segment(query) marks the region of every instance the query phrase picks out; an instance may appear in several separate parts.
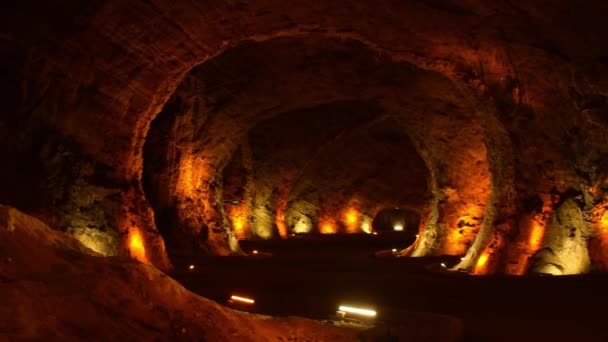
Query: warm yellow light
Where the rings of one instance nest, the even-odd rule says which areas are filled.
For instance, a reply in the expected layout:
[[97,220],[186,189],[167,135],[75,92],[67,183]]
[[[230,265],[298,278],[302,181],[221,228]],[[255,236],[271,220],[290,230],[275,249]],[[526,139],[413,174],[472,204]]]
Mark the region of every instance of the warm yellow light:
[[366,224],[362,224],[361,229],[361,230],[367,234],[371,234],[371,229],[368,223],[366,226]]
[[73,229],[70,233],[85,246],[96,252],[106,256],[116,255],[114,243],[115,243],[113,236],[107,233],[92,229],[86,228],[80,228],[78,229]]
[[194,270],[195,269],[195,265],[189,265],[189,267],[187,267],[191,270]]
[[258,251],[257,250],[253,250],[252,253],[254,254],[258,254]]
[[136,228],[132,228],[129,234],[128,243],[131,257],[136,259],[143,263],[150,263],[147,257],[145,248],[142,236],[140,231]]
[[364,215],[362,219],[361,226],[362,227],[360,227],[362,231],[368,234],[370,234],[372,233],[371,229],[371,225],[369,216],[365,215]]
[[378,235],[378,232],[374,232],[371,234],[375,235]]
[[395,224],[393,227],[394,231],[403,231],[404,228],[402,224]]
[[229,298],[231,298],[231,300],[243,303],[250,304],[254,304],[255,302],[254,300],[249,298],[233,295]]
[[341,305],[340,307],[339,305],[339,311],[367,316],[372,317],[376,316],[376,311],[368,309],[364,309]]
[[[304,216],[301,216],[296,223],[293,228],[293,231],[297,233],[309,233],[312,229],[312,225],[311,221],[308,217]],[[294,234],[289,235],[294,237]]]

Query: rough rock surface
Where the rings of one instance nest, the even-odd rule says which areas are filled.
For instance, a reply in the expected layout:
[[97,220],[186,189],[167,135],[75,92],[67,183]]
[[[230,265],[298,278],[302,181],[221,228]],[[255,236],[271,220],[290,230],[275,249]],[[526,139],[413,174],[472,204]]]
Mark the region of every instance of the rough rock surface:
[[[116,0],[44,2],[28,0],[3,6],[1,32],[3,109],[0,118],[0,150],[6,166],[0,169],[0,201],[16,206],[55,227],[81,237],[101,236],[107,243],[98,249],[108,254],[129,255],[131,235],[141,234],[150,261],[162,268],[170,267],[163,240],[177,247],[222,254],[238,251],[230,215],[236,215],[223,205],[223,171],[257,122],[300,110],[343,101],[359,101],[377,107],[402,127],[428,170],[429,202],[417,204],[426,215],[414,255],[450,253],[466,255],[458,267],[478,273],[524,273],[529,266],[528,256],[543,259],[548,247],[559,256],[571,239],[551,217],[579,217],[568,222],[577,226],[577,248],[589,249],[590,270],[606,270],[606,237],[603,216],[606,209],[608,138],[608,49],[603,32],[607,2],[562,0],[542,4],[518,0],[492,2],[437,0],[403,1],[278,1],[122,1]],[[292,226],[313,224],[319,218],[288,214],[289,205],[307,197],[290,194],[296,176],[285,171],[286,187],[277,189],[278,199],[258,213],[261,221],[274,223],[278,233]],[[164,122],[162,111],[183,115],[160,125],[169,144],[157,147],[159,166],[142,177],[147,158],[143,148],[153,119]],[[295,212],[315,211],[317,204],[309,203]],[[579,209],[561,205],[575,198]],[[335,207],[326,213],[338,221]],[[241,211],[255,211],[260,201]]]
[[154,267],[121,257],[103,257],[87,248],[66,234],[52,230],[36,219],[7,206],[0,206],[0,340],[91,340],[142,341],[147,340],[174,341],[264,341],[297,340],[320,341],[356,341],[358,332],[351,328],[339,328],[300,318],[274,318],[233,311],[192,293]]

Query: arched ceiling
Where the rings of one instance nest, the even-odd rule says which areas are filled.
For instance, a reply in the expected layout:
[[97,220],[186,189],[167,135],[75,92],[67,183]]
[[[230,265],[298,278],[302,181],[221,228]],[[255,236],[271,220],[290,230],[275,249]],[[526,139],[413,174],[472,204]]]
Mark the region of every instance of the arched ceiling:
[[[55,227],[77,234],[102,234],[115,254],[128,254],[130,237],[137,231],[142,233],[152,261],[160,267],[169,267],[163,240],[156,229],[153,208],[172,206],[186,236],[199,236],[203,225],[208,233],[199,245],[214,253],[228,253],[231,229],[221,204],[221,173],[250,130],[260,122],[297,110],[338,102],[359,101],[377,107],[405,132],[429,171],[431,197],[424,232],[414,254],[467,253],[460,267],[480,273],[499,271],[522,273],[528,266],[527,257],[537,254],[532,269],[546,269],[545,263],[557,264],[565,274],[604,264],[603,239],[608,146],[605,130],[608,101],[608,52],[602,32],[607,3],[600,1],[558,1],[537,5],[526,1],[465,2],[443,1],[299,1],[211,2],[167,1],[66,1],[50,4],[24,0],[5,7],[2,23],[2,71],[7,75],[0,80],[6,104],[0,125],[2,152],[8,164],[0,174],[5,191],[0,200],[20,206]],[[150,204],[143,190],[144,144],[154,117],[172,145],[158,147],[166,163],[158,167],[157,204]],[[184,114],[176,118],[163,119],[163,113]],[[25,189],[38,190],[38,196],[24,195]],[[571,235],[559,233],[571,225],[575,227]],[[568,264],[572,259],[583,260],[581,267]],[[573,220],[560,220],[558,215],[573,215]]]
[[[398,184],[387,181],[386,187],[421,185],[423,190],[418,190],[420,201],[404,203],[428,212],[430,195],[423,165],[435,172],[434,187],[451,189],[459,195],[448,204],[454,208],[444,218],[451,222],[473,210],[482,211],[487,201],[489,181],[483,123],[474,98],[456,87],[452,81],[435,72],[423,70],[404,62],[396,62],[356,41],[318,37],[281,38],[264,42],[247,42],[194,69],[186,78],[157,120],[160,124],[152,126],[151,134],[162,146],[151,146],[150,153],[165,155],[169,160],[150,166],[157,169],[149,183],[156,187],[155,193],[164,192],[164,197],[152,200],[156,213],[170,209],[177,216],[170,225],[183,229],[196,240],[199,235],[212,239],[215,231],[223,239],[221,200],[214,188],[220,185],[222,171],[247,134],[258,122],[280,116],[282,120],[270,135],[289,134],[290,130],[302,130],[303,122],[314,123],[314,115],[322,115],[324,103],[345,103],[356,101],[362,104],[357,111],[371,118],[385,117],[385,125],[394,127],[406,144],[404,156],[390,155],[391,147],[386,140],[377,147],[357,145],[357,138],[351,138],[351,146],[343,144],[328,155],[319,156],[312,166],[302,171],[327,193],[338,191],[346,173],[340,164],[330,164],[327,158],[334,160],[350,149],[365,148],[363,155],[395,159],[387,164],[417,162],[411,173],[394,174],[391,180],[401,179]],[[286,225],[274,216],[290,221],[296,220],[287,203],[300,201],[298,193],[315,193],[306,184],[292,178],[292,184],[277,184],[277,196],[266,213],[256,211],[257,222],[266,222],[265,237],[273,236],[271,224]],[[335,141],[339,134],[348,134],[349,121],[357,119],[351,109],[335,107],[336,111],[345,113],[333,119]],[[357,177],[371,176],[391,166],[374,163],[367,170],[365,160],[350,161],[359,168],[349,176],[353,186]],[[306,213],[313,222],[330,221],[335,222],[341,211],[333,204],[334,209],[326,213],[311,214],[310,210],[319,211],[316,205],[304,204]],[[433,236],[428,241],[438,251],[450,251],[452,242],[442,236]],[[391,194],[384,198],[377,198],[369,209],[358,208],[370,215],[385,205],[390,205]],[[377,123],[358,130],[359,140],[369,140],[374,129],[381,130]],[[471,243],[479,226],[478,221],[461,242],[461,253]],[[331,132],[316,132],[310,135],[319,140]],[[250,149],[258,149],[254,128]],[[263,206],[268,203],[257,203],[250,210]],[[296,151],[291,151],[291,159],[298,158]],[[309,204],[312,199],[305,197],[300,199]],[[297,110],[312,107],[307,113]],[[344,189],[344,193],[354,193],[352,189]]]

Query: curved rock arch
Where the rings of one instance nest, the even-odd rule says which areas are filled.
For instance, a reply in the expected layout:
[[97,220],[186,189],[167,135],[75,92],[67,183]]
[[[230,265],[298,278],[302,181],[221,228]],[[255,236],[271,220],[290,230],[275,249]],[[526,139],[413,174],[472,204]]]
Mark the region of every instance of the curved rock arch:
[[[198,122],[194,129],[199,137],[179,136],[174,139],[184,143],[190,140],[193,144],[179,155],[187,156],[176,169],[187,173],[188,180],[169,180],[168,186],[177,186],[176,192],[190,203],[180,209],[190,214],[200,208],[217,208],[200,214],[206,217],[192,220],[198,227],[209,225],[209,217],[215,217],[220,226],[226,221],[213,214],[221,204],[221,198],[203,189],[205,184],[213,184],[236,149],[241,136],[259,121],[317,103],[354,100],[367,101],[378,104],[394,119],[402,125],[425,157],[427,167],[445,178],[434,180],[438,189],[450,193],[442,197],[447,200],[439,229],[432,225],[423,239],[428,240],[419,254],[464,253],[475,236],[479,222],[470,222],[468,237],[452,233],[436,246],[435,241],[456,226],[460,217],[468,215],[467,211],[475,209],[478,221],[483,217],[489,179],[486,158],[484,131],[478,122],[483,121],[463,94],[447,79],[434,72],[421,70],[407,63],[393,63],[356,42],[308,37],[313,43],[288,39],[284,37],[272,42],[250,44],[229,54],[193,70],[180,93],[185,94],[177,100],[184,112],[175,112],[177,125],[183,122]],[[289,55],[300,56],[302,51],[316,51],[338,54],[352,49],[357,57],[343,61],[343,65],[332,65],[333,61],[319,57],[319,52],[312,52],[308,55],[289,59]],[[271,54],[278,50],[274,60],[260,60],[259,55]],[[243,59],[248,61],[246,68],[238,65]],[[367,70],[364,76],[351,70]],[[458,240],[463,240],[457,250],[453,249]],[[191,200],[201,194],[199,203]],[[302,67],[309,59],[312,66]],[[265,80],[260,82],[247,82],[254,79]],[[458,176],[459,171],[471,177]],[[199,234],[193,226],[194,237]],[[199,84],[196,79],[207,79]],[[179,225],[189,226],[182,220]],[[206,91],[211,84],[214,90]],[[190,87],[200,94],[193,94]]]
[[[161,242],[154,234],[151,214],[141,190],[142,146],[150,123],[191,68],[245,39],[263,40],[282,35],[305,35],[314,32],[358,38],[423,68],[440,71],[457,81],[463,81],[484,96],[495,97],[500,108],[496,127],[504,126],[509,131],[523,124],[509,115],[509,108],[519,99],[540,113],[535,125],[554,107],[564,121],[561,125],[548,125],[545,142],[527,136],[515,147],[539,145],[549,151],[554,170],[539,170],[540,181],[532,184],[530,192],[550,193],[552,178],[556,175],[567,180],[557,185],[556,193],[564,194],[577,178],[561,152],[553,145],[565,134],[580,137],[571,129],[581,127],[596,139],[591,145],[598,150],[580,161],[583,168],[605,152],[595,141],[604,141],[596,134],[598,113],[603,107],[589,106],[584,98],[607,93],[606,86],[593,72],[604,70],[589,58],[605,55],[600,39],[594,34],[598,13],[581,5],[574,14],[560,3],[549,9],[520,4],[469,5],[463,8],[436,8],[424,3],[325,4],[295,3],[285,9],[280,2],[270,1],[260,5],[209,4],[202,8],[180,3],[164,4],[160,2],[125,3],[117,1],[91,3],[64,2],[61,9],[75,15],[71,21],[47,16],[49,10],[36,2],[34,14],[28,11],[30,3],[24,1],[7,14],[15,32],[7,37],[9,55],[20,79],[14,113],[20,115],[9,127],[32,137],[18,151],[42,155],[45,161],[37,182],[45,181],[44,199],[29,210],[55,226],[65,228],[85,222],[116,228],[124,235],[134,227],[145,228],[156,265],[167,266]],[[538,19],[564,14],[576,16],[586,12],[589,29],[581,29],[580,38],[594,48],[579,54],[577,45],[569,43],[570,35],[545,44],[543,34],[560,33],[559,27]],[[527,152],[518,162],[521,168],[531,169],[534,152]],[[17,203],[32,204],[11,191],[4,200]],[[56,179],[56,169],[72,170],[68,179]],[[535,72],[548,62],[554,66],[540,76]],[[428,24],[419,13],[430,15],[437,19]],[[580,110],[584,115],[566,116],[567,110]],[[17,140],[18,134],[8,131],[6,141]],[[572,101],[566,91],[572,84],[576,99]],[[539,35],[527,35],[529,27],[538,27]],[[38,136],[47,136],[56,144],[38,140]],[[574,70],[575,81],[564,82]],[[592,176],[587,185],[595,186],[596,177]],[[590,115],[594,125],[582,122]],[[16,164],[28,167],[29,159]],[[28,26],[35,22],[37,34]],[[533,128],[525,133],[536,134]],[[514,54],[516,48],[523,57]]]

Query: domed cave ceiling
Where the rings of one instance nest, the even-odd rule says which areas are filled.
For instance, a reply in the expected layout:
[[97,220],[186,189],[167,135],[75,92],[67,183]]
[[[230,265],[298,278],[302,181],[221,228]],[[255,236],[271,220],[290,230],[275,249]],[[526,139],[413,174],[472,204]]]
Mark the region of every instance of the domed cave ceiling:
[[608,266],[608,51],[601,30],[604,18],[594,2],[571,6],[570,1],[558,1],[549,8],[522,1],[464,2],[439,1],[327,3],[296,2],[287,7],[281,1],[200,3],[158,1],[142,2],[100,1],[84,3],[66,0],[50,11],[49,4],[19,3],[7,11],[2,38],[4,109],[0,123],[0,145],[6,161],[0,172],[0,201],[33,215],[55,229],[67,232],[104,255],[129,255],[164,269],[171,268],[170,257],[186,253],[226,255],[239,252],[238,238],[284,238],[293,233],[362,233],[381,209],[399,207],[420,214],[419,238],[407,256],[462,255],[458,268],[477,274],[500,273],[514,274],[535,273],[566,274],[605,271]]

